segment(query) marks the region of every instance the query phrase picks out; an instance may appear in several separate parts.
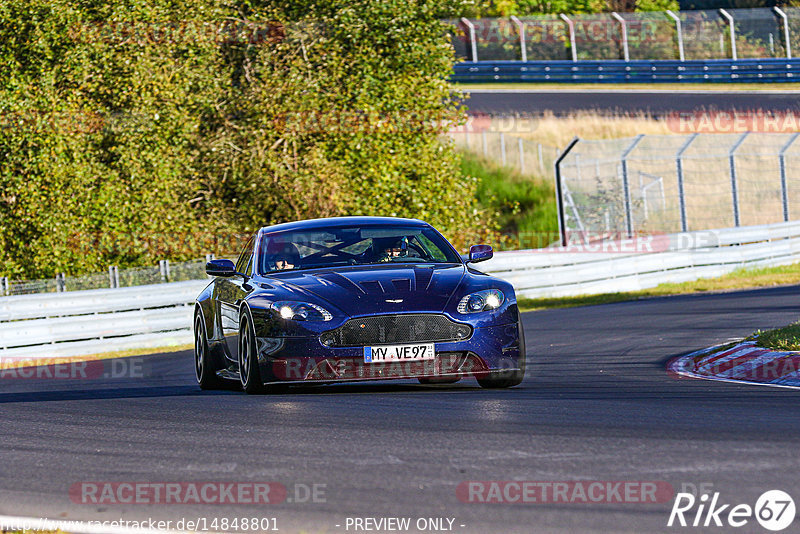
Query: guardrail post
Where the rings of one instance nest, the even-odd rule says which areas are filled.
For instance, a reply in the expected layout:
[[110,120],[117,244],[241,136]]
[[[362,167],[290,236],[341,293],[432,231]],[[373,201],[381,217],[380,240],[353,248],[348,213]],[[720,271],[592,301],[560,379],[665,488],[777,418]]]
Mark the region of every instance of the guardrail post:
[[676,25],[676,29],[678,45],[679,58],[680,62],[685,60],[683,38],[681,21],[679,17],[673,12],[667,9],[666,14],[674,20]]
[[169,260],[159,260],[159,268],[161,276],[162,282],[169,282],[170,278],[170,269]]
[[783,25],[784,40],[786,53],[786,59],[792,59],[789,26],[789,22],[788,17],[784,11],[776,6],[772,8],[776,14],[782,19]]
[[570,39],[570,46],[572,61],[577,62],[577,56],[576,43],[574,23],[569,17],[562,13],[558,16],[564,21],[565,21],[568,27]]
[[621,29],[623,49],[624,59],[626,61],[630,61],[629,54],[628,38],[627,31],[627,27],[625,19],[616,12],[612,12],[611,15],[620,23]]
[[567,242],[566,225],[562,189],[563,191],[560,165],[562,161],[579,141],[579,137],[574,137],[561,154],[558,155],[554,163],[555,179],[555,186],[557,201],[559,232],[561,236],[561,242],[562,246],[567,247]]
[[461,18],[461,22],[466,26],[468,30],[471,47],[470,49],[471,53],[471,61],[476,62],[478,61],[477,47],[475,27],[473,23],[469,19],[465,18]]
[[510,16],[511,20],[517,25],[520,39],[521,61],[526,62],[527,60],[526,40],[525,33],[525,23],[515,16]]
[[119,276],[118,267],[114,265],[110,265],[108,269],[109,273],[109,284],[110,288],[119,288]]
[[697,137],[699,133],[692,133],[676,154],[676,163],[679,201],[681,222],[681,232],[688,232],[688,225],[684,185],[684,177],[682,159],[683,154]]
[[779,153],[779,161],[781,185],[781,189],[783,210],[784,221],[789,222],[788,193],[785,163],[785,153],[791,146],[800,134],[800,133],[794,133],[788,141],[781,149]]
[[9,294],[9,281],[8,277],[4,276],[0,278],[0,293],[4,296],[8,296]]
[[503,166],[506,166],[507,162],[506,153],[506,148],[505,137],[504,132],[500,132],[500,138],[501,158],[501,162]]
[[66,290],[65,275],[64,273],[57,273],[56,276],[56,291],[60,293],[61,292],[65,292]]
[[520,174],[524,174],[525,170],[524,153],[524,142],[521,136],[518,140],[519,163],[520,169]]
[[740,219],[739,202],[735,163],[735,152],[748,136],[750,132],[745,132],[732,147],[729,153],[729,160],[733,208],[734,216],[734,222],[736,227],[740,227]]
[[732,58],[735,62],[737,59],[737,51],[736,47],[734,19],[725,9],[720,8],[719,13],[726,19],[729,24],[730,31],[731,51]]
[[632,237],[634,228],[633,223],[632,205],[627,164],[627,157],[635,148],[644,136],[644,134],[639,134],[623,153],[621,157],[622,176],[625,212],[626,227],[627,237]]

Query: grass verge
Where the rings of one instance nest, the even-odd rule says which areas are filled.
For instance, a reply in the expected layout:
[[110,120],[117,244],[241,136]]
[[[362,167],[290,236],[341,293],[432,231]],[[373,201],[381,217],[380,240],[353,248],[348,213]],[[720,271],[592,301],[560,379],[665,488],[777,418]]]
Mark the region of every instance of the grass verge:
[[[480,179],[477,193],[480,204],[483,208],[499,213],[500,233],[508,236],[523,236],[558,235],[558,222],[554,188],[551,180],[536,176],[524,176],[514,169],[499,165],[479,155],[464,151],[461,155],[461,171],[464,176],[472,176]],[[522,247],[516,238],[513,246],[520,248],[527,248],[531,246],[547,246],[548,242],[533,245],[526,243]]]
[[[584,306],[636,300],[654,297],[710,292],[718,292],[796,284],[800,283],[800,262],[792,265],[752,269],[739,269],[731,273],[715,278],[704,279],[683,283],[666,283],[647,290],[567,297],[530,299],[522,298],[517,300],[521,311],[531,311],[545,309]],[[797,325],[798,343],[800,343],[800,326]]]
[[761,347],[779,351],[800,351],[800,321],[791,324],[785,327],[757,332],[750,338],[755,340],[757,345]]

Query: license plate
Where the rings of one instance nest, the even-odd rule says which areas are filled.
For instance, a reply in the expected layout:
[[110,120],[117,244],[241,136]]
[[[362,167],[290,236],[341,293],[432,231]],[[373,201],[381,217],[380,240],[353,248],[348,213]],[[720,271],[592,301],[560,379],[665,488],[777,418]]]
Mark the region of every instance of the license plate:
[[364,362],[369,363],[399,361],[414,361],[433,360],[435,357],[435,347],[433,343],[428,344],[400,345],[375,346],[373,347],[364,347]]

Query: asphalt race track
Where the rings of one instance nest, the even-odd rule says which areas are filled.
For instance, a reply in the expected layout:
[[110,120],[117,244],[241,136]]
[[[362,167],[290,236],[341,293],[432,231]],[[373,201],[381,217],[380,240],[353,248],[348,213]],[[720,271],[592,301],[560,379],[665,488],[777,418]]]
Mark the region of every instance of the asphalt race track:
[[[453,517],[455,532],[619,532],[696,531],[665,527],[672,504],[488,504],[459,502],[454,491],[460,482],[474,480],[534,480],[667,481],[678,492],[683,484],[712,484],[724,503],[752,505],[765,490],[780,489],[800,499],[800,391],[675,378],[665,373],[665,362],[675,355],[795,320],[800,311],[799,286],[720,294],[686,296],[525,314],[530,374],[519,388],[498,391],[480,390],[473,380],[450,386],[425,387],[413,382],[317,387],[274,396],[247,396],[238,392],[202,392],[195,386],[190,352],[144,358],[145,377],[110,380],[1,380],[0,391],[0,514],[67,519],[276,517],[280,531],[343,532],[347,516]],[[69,486],[84,481],[280,481],[292,490],[294,484],[325,484],[325,503],[286,502],[275,506],[99,505],[73,504],[68,497]],[[753,520],[737,532],[765,531]]]
[[549,110],[557,115],[582,110],[589,110],[607,113],[646,113],[659,116],[680,112],[711,110],[728,111],[742,111],[761,110],[773,112],[800,112],[800,92],[754,91],[748,92],[694,91],[624,90],[604,90],[600,88],[587,91],[554,90],[550,91],[541,89],[504,91],[500,90],[481,90],[471,91],[467,85],[462,89],[471,94],[466,103],[471,113],[502,114],[509,113],[538,114]]

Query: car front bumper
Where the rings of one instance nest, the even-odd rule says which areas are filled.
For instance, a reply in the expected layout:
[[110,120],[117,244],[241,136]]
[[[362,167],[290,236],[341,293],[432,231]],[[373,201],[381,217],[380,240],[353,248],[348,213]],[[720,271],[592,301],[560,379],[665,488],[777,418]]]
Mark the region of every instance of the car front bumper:
[[413,378],[456,378],[466,376],[483,376],[492,371],[511,371],[521,368],[525,349],[519,322],[504,325],[475,328],[470,339],[435,343],[436,357],[432,360],[364,363],[364,347],[330,347],[323,345],[318,337],[257,337],[258,363],[265,383],[287,382],[322,383],[346,381],[379,380]]

